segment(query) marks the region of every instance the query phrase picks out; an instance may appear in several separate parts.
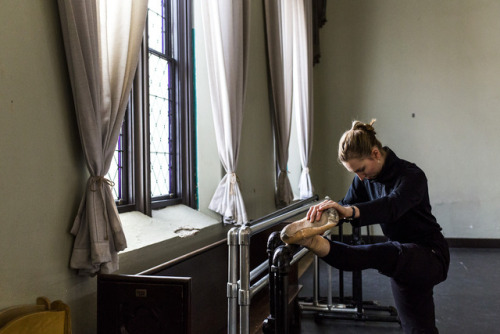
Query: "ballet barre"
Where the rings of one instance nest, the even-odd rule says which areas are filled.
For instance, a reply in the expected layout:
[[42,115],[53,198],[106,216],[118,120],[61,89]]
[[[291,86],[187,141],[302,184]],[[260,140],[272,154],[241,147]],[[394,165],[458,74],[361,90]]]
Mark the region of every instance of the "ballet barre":
[[[227,235],[228,251],[228,280],[227,285],[228,315],[227,330],[229,334],[237,334],[238,324],[238,312],[239,314],[239,334],[248,334],[250,329],[250,307],[251,299],[269,283],[269,273],[256,282],[251,286],[251,282],[257,277],[264,273],[268,268],[269,262],[265,261],[252,270],[250,270],[250,245],[251,237],[256,234],[277,225],[282,222],[297,215],[307,212],[311,206],[319,204],[318,196],[314,196],[310,198],[300,201],[240,227],[234,227],[229,230]],[[307,253],[307,249],[294,255],[292,261],[296,262]]]

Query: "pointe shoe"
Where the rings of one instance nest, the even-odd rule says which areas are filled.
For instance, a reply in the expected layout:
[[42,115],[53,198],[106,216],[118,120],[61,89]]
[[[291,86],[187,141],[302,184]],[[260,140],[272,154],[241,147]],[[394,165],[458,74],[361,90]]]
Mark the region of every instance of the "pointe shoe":
[[300,244],[303,240],[323,233],[337,225],[339,221],[339,215],[336,209],[331,208],[323,212],[319,221],[313,220],[312,222],[304,218],[298,221],[291,223],[281,230],[280,237],[282,241],[288,244]]

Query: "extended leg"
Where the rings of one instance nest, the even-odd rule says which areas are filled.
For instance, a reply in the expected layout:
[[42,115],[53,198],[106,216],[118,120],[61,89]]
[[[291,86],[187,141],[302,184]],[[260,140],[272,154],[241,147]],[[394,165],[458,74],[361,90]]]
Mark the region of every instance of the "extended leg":
[[348,271],[355,271],[367,269],[377,269],[382,273],[389,276],[393,272],[397,265],[400,252],[399,244],[391,242],[363,245],[350,245],[343,243],[323,239],[329,243],[328,253],[322,256],[318,254],[325,262],[338,269]]

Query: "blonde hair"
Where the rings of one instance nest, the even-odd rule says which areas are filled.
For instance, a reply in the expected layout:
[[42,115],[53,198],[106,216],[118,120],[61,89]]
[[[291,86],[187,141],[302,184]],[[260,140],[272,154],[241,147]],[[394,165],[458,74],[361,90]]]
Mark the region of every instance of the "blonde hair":
[[344,133],[339,141],[338,158],[340,162],[346,162],[351,159],[356,158],[361,159],[369,157],[372,152],[372,148],[375,147],[382,151],[382,145],[376,137],[376,133],[373,125],[376,119],[372,119],[370,123],[366,124],[359,121],[353,121],[352,128]]

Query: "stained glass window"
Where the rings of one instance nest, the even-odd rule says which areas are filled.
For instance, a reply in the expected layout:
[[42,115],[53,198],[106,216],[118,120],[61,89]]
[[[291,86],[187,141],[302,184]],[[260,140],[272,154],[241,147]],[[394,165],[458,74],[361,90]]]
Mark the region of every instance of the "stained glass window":
[[191,0],[149,0],[146,33],[138,69],[141,76],[134,78],[134,86],[122,129],[107,178],[114,182],[113,193],[121,212],[135,210],[150,214],[152,209],[180,203],[195,206],[194,144],[193,107],[193,82],[190,69],[192,56],[191,15]]
[[149,98],[150,142],[150,164],[151,196],[153,198],[166,196],[171,197],[175,192],[173,179],[175,172],[175,127],[175,108],[172,91],[174,87],[172,67],[176,64],[171,56],[170,37],[170,27],[167,13],[170,9],[168,1],[160,1],[150,1],[148,19],[149,71]]

